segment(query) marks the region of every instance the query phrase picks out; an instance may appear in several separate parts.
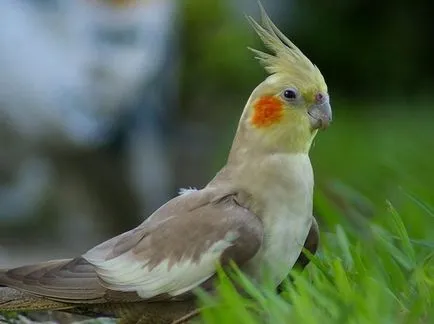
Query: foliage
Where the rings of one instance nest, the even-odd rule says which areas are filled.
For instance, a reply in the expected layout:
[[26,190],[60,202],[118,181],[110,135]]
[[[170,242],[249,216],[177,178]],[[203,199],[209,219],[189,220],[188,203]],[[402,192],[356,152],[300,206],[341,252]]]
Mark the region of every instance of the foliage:
[[[326,132],[319,134],[312,150],[311,157],[316,177],[315,213],[319,219],[322,232],[320,251],[303,273],[293,273],[295,280],[287,283],[285,291],[279,296],[272,288],[255,286],[239,273],[237,277],[252,298],[243,297],[236,292],[230,280],[231,275],[220,273],[221,281],[218,297],[200,294],[204,310],[201,317],[205,324],[224,323],[322,323],[433,323],[434,318],[434,193],[431,186],[434,181],[432,147],[433,129],[430,125],[430,113],[423,113],[429,105],[421,102],[408,105],[390,103],[373,105],[368,111],[364,105],[334,99],[335,122]],[[225,142],[219,154],[223,157],[228,147]]]
[[[335,224],[335,217],[324,220],[334,230],[330,233],[323,233],[321,251],[318,256],[313,257],[312,262],[303,273],[292,273],[294,280],[286,282],[286,288],[280,296],[268,287],[256,287],[241,273],[235,269],[236,276],[232,277],[248,292],[249,297],[244,297],[237,293],[230,279],[233,274],[220,273],[220,283],[217,297],[212,297],[203,293],[199,294],[205,307],[202,313],[203,322],[208,324],[227,323],[274,323],[322,323],[432,323],[434,319],[434,240],[426,238],[416,240],[410,237],[403,222],[403,218],[412,215],[400,215],[389,201],[382,216],[374,221],[364,223],[365,231],[355,231],[347,225]],[[432,210],[426,210],[421,201],[416,199],[412,201],[414,210],[424,209],[427,224],[433,224],[434,219]]]

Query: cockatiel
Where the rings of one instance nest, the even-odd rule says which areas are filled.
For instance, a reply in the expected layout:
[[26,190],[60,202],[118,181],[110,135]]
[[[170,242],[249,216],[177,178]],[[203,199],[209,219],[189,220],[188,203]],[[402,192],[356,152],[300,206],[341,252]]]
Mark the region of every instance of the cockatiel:
[[314,253],[318,242],[318,230],[312,212],[314,178],[308,153],[318,129],[324,129],[329,125],[332,115],[326,83],[318,68],[287,38],[282,34],[263,11],[263,25],[250,19],[255,30],[273,55],[253,50],[270,75],[253,91],[242,113],[227,163],[202,190],[187,190],[161,207],[135,229],[108,240],[75,259],[58,260],[7,270],[0,273],[0,284],[8,287],[0,291],[0,310],[52,309],[110,314],[121,317],[125,323],[169,323],[194,311],[195,306],[193,290],[198,286],[211,291],[218,262],[224,267],[232,260],[257,283],[271,279],[277,288],[297,261],[304,266],[306,261],[301,254],[303,244]]

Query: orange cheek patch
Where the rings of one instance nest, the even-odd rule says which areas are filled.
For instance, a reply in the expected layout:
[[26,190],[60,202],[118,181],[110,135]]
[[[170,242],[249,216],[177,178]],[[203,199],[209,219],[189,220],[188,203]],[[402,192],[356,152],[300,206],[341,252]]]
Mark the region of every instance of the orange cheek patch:
[[277,98],[273,96],[265,96],[258,99],[254,104],[254,112],[251,121],[251,123],[257,127],[267,127],[272,125],[278,122],[282,119],[283,115],[283,103]]

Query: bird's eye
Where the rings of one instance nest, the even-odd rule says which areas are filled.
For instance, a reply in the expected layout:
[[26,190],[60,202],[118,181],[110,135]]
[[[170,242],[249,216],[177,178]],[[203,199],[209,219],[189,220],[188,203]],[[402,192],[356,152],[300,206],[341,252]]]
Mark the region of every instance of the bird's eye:
[[292,101],[296,99],[297,99],[297,91],[294,89],[290,88],[283,91],[283,97],[287,100]]

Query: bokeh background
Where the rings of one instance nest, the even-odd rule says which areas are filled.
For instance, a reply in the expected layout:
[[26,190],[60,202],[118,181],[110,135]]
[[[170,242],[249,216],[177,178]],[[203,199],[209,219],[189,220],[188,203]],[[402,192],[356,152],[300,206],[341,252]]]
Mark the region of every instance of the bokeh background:
[[[263,49],[245,18],[246,14],[259,18],[257,1],[205,0],[1,0],[0,5],[0,268],[52,258],[73,256],[110,237],[136,225],[160,205],[177,194],[179,187],[203,187],[224,163],[243,107],[253,88],[264,79],[265,73],[246,46]],[[311,153],[316,179],[316,214],[339,209],[357,229],[361,219],[380,217],[388,199],[401,210],[417,201],[423,208],[432,210],[434,203],[434,44],[432,16],[434,5],[427,1],[406,1],[342,0],[325,3],[311,0],[262,0],[263,5],[275,23],[322,71],[328,83],[334,112],[334,124],[325,132],[318,135]],[[434,224],[411,212],[405,221],[412,238],[434,232]]]

